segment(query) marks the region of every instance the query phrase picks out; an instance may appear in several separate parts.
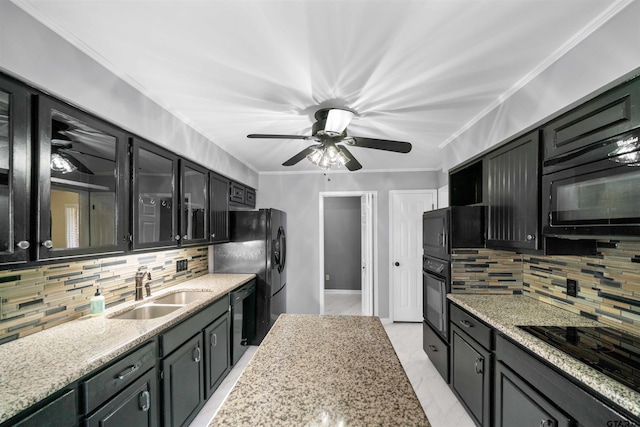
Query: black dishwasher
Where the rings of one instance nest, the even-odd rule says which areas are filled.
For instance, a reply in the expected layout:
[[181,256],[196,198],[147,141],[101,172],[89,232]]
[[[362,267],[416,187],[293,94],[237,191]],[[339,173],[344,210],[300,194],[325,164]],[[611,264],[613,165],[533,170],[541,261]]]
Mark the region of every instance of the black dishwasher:
[[232,342],[231,343],[231,362],[234,366],[246,350],[246,348],[253,339],[255,331],[255,280],[254,280],[231,292],[231,314],[232,318],[231,331]]

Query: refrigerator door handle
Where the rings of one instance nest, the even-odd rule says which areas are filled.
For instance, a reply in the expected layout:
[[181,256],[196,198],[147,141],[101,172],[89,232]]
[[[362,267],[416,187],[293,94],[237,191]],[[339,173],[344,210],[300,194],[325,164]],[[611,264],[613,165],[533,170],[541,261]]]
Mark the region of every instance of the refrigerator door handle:
[[278,239],[280,242],[280,249],[278,267],[279,272],[282,272],[284,270],[286,262],[286,236],[284,228],[281,226],[278,231]]

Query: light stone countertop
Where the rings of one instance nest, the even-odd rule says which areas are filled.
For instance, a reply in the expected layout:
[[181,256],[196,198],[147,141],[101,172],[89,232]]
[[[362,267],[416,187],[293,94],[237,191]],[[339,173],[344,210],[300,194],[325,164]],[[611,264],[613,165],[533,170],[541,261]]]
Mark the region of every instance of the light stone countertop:
[[256,352],[209,426],[282,426],[430,426],[429,422],[379,319],[375,317],[349,316],[324,316],[283,314],[278,319]]
[[562,371],[588,388],[609,399],[636,416],[640,416],[640,394],[563,352],[547,344],[530,334],[516,327],[518,325],[555,326],[589,326],[612,327],[603,323],[591,320],[555,306],[524,296],[449,294],[448,298],[494,328]]
[[[161,291],[144,300],[120,304],[105,311],[104,315],[93,317],[88,316],[0,345],[0,423],[113,360],[166,329],[178,323],[201,308],[254,278],[254,274],[207,274],[184,282]],[[210,294],[163,317],[147,320],[110,319],[109,317],[139,305],[151,302],[155,298],[182,290],[206,291]]]

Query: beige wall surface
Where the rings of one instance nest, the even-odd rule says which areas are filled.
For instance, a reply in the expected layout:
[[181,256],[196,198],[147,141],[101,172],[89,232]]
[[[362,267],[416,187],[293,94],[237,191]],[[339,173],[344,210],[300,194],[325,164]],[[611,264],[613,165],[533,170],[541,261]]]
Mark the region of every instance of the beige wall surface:
[[378,225],[378,254],[377,258],[379,311],[375,314],[383,318],[389,317],[389,190],[433,189],[437,188],[437,172],[376,173],[356,172],[354,173],[330,173],[325,176],[321,173],[297,174],[260,174],[260,191],[257,197],[257,203],[259,208],[275,208],[287,212],[288,241],[287,260],[287,312],[304,313],[318,314],[320,309],[319,260],[319,192],[362,191],[378,191],[377,207]]

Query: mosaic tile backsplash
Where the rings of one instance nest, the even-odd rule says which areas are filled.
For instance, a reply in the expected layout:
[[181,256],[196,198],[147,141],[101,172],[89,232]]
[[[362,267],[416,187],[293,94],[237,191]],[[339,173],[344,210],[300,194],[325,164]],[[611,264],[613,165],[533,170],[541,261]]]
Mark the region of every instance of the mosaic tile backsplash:
[[[452,255],[452,293],[521,294],[584,316],[604,322],[636,334],[640,334],[640,242],[618,242],[600,241],[598,245],[598,254],[594,256],[551,256],[531,255],[485,249],[457,249]],[[566,290],[566,279],[576,280],[578,284],[578,292],[577,297],[568,296]]]
[[[0,344],[4,343],[83,316],[89,313],[89,300],[95,293],[97,285],[105,298],[107,308],[135,299],[135,274],[140,265],[148,266],[152,279],[150,283],[152,293],[179,283],[208,273],[208,246],[107,258],[79,261],[71,261],[28,268],[0,271]],[[188,260],[188,269],[176,274],[176,260]]]

